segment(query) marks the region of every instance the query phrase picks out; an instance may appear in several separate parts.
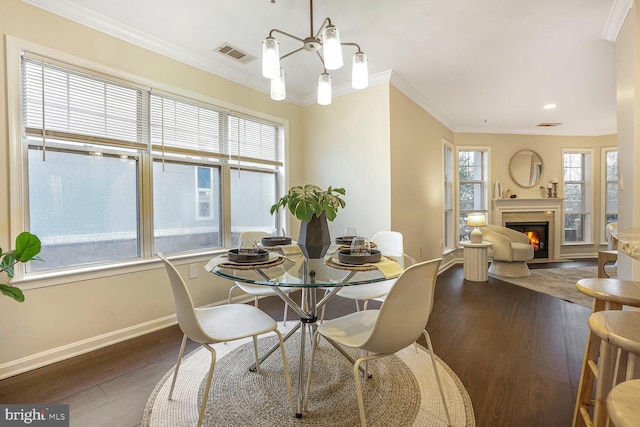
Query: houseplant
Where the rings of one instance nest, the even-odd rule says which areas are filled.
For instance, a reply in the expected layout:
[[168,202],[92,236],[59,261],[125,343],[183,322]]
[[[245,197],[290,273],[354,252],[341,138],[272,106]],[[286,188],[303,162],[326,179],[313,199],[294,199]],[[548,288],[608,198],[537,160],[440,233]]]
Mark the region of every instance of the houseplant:
[[[16,237],[15,249],[4,253],[0,247],[0,273],[6,273],[9,279],[13,278],[15,264],[22,262],[26,263],[31,260],[41,260],[37,255],[41,249],[41,242],[37,236],[28,232],[22,232]],[[9,284],[0,283],[0,293],[12,298],[19,302],[24,302],[24,295],[21,289]]]
[[307,184],[303,186],[295,186],[289,189],[288,193],[278,200],[270,209],[272,215],[281,208],[288,208],[291,213],[302,222],[298,242],[303,254],[308,258],[316,259],[324,256],[331,243],[327,220],[332,221],[336,218],[338,209],[346,207],[346,202],[340,197],[346,194],[345,188],[334,188],[330,186],[325,190],[314,184]]

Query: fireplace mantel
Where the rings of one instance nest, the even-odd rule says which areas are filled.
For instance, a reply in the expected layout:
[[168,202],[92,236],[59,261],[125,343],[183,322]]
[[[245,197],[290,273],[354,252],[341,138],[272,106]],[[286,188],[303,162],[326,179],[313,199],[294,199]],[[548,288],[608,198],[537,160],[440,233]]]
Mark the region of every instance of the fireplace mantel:
[[492,208],[491,223],[496,225],[505,226],[505,221],[502,215],[508,216],[519,213],[526,214],[530,217],[536,213],[540,214],[541,219],[550,217],[549,221],[552,228],[550,231],[550,258],[555,259],[559,259],[562,237],[562,216],[564,212],[563,205],[564,198],[510,198],[506,199],[492,199]]

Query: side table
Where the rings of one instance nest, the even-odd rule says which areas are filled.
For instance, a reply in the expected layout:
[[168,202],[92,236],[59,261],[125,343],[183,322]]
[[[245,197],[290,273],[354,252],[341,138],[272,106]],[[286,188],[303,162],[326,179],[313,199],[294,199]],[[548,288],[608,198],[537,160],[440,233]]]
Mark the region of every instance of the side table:
[[460,244],[463,248],[463,256],[464,278],[466,280],[480,282],[488,281],[488,248],[492,246],[492,243],[486,242],[476,243],[472,243],[468,241],[461,241]]

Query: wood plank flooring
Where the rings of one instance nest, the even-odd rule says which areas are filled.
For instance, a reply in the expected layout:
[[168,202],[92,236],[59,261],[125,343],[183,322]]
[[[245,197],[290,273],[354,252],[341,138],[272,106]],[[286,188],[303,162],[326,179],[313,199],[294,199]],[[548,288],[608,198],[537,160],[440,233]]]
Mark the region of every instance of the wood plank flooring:
[[[587,319],[591,311],[584,307],[491,278],[483,283],[464,281],[462,266],[455,266],[438,277],[434,307],[428,326],[436,354],[449,365],[462,381],[471,396],[478,427],[495,426],[570,426],[587,331]],[[71,426],[106,426],[129,427],[138,425],[147,399],[157,382],[175,363],[182,335],[177,326],[172,327],[23,374],[0,381],[0,403],[70,403]],[[327,309],[327,319],[354,311],[353,301],[335,298]],[[283,303],[275,297],[260,300],[260,308],[281,321]],[[551,264],[531,264],[531,268],[558,267],[568,268],[596,264],[595,260]],[[189,342],[188,350],[196,348],[196,343]]]

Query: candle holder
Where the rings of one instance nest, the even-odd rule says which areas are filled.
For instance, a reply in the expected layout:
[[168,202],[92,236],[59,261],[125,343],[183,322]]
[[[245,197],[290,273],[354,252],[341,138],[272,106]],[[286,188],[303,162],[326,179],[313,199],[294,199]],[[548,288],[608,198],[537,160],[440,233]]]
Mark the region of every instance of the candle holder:
[[552,184],[553,188],[552,187],[553,193],[553,198],[558,198],[558,184],[557,182],[553,182]]
[[551,188],[547,188],[548,196],[548,198],[553,198],[553,188],[549,187]]

